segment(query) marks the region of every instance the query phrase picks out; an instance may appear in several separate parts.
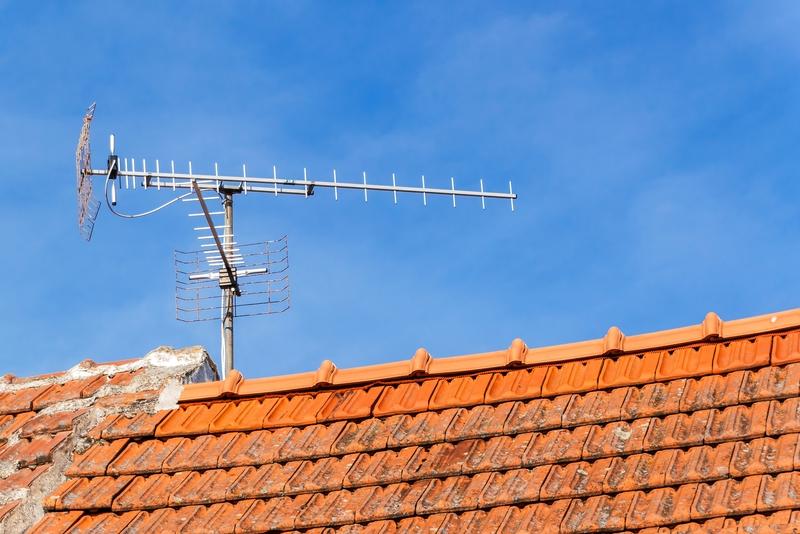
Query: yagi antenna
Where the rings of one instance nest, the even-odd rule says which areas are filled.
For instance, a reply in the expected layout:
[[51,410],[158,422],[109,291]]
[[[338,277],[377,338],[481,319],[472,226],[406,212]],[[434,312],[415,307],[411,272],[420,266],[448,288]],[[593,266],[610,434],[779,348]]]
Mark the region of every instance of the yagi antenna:
[[[456,188],[456,178],[450,177],[449,188],[429,187],[423,174],[419,186],[399,185],[396,173],[391,173],[391,184],[369,183],[365,170],[357,182],[342,181],[334,168],[331,180],[314,180],[306,167],[301,178],[279,176],[277,167],[273,166],[271,176],[251,176],[243,163],[241,175],[220,174],[215,162],[213,174],[195,173],[191,161],[186,172],[176,172],[174,160],[163,168],[158,160],[149,166],[146,159],[120,158],[116,153],[115,135],[109,136],[109,154],[105,170],[91,168],[89,130],[96,106],[92,104],[85,114],[76,152],[76,169],[79,212],[78,219],[81,235],[88,241],[91,237],[100,203],[93,195],[91,177],[104,176],[104,195],[109,211],[118,216],[131,219],[147,216],[178,202],[198,203],[200,211],[189,214],[200,224],[193,228],[200,233],[201,250],[190,252],[175,251],[176,279],[176,317],[182,321],[221,320],[221,354],[223,378],[233,369],[233,317],[279,313],[289,309],[288,250],[286,237],[259,243],[241,244],[236,241],[233,230],[233,199],[236,194],[264,193],[270,196],[316,197],[317,190],[332,189],[334,199],[339,201],[340,191],[351,190],[362,192],[365,203],[369,200],[369,192],[392,193],[394,205],[398,203],[398,193],[421,195],[424,206],[428,206],[428,195],[449,197],[454,208],[459,197],[480,199],[482,210],[488,200],[507,200],[514,212],[516,196],[509,180],[507,192],[486,191],[482,177],[477,190]],[[116,208],[120,192],[137,189],[168,192],[172,198],[142,213],[124,213]],[[221,202],[221,209],[216,211],[208,206],[212,202]]]

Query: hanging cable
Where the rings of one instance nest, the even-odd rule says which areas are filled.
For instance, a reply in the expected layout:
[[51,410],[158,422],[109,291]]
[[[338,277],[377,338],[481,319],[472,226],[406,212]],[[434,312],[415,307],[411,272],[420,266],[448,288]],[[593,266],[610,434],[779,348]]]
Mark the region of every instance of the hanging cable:
[[112,171],[117,162],[115,162],[109,170],[105,180],[104,190],[106,201],[106,205],[113,214],[123,218],[133,219],[136,218],[140,218],[154,213],[184,198],[194,194],[194,192],[190,191],[175,198],[171,199],[171,200],[148,211],[136,214],[129,214],[121,213],[115,210],[109,198],[108,187]]

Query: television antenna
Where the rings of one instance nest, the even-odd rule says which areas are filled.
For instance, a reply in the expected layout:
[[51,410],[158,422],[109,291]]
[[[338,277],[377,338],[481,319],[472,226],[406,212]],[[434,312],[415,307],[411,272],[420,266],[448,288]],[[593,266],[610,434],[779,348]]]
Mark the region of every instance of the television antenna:
[[[193,252],[175,251],[176,279],[176,318],[183,321],[214,320],[218,311],[221,323],[221,366],[224,378],[234,367],[234,317],[280,313],[289,308],[288,249],[286,237],[273,241],[248,244],[236,243],[233,231],[233,195],[262,194],[273,197],[288,195],[306,198],[314,197],[319,189],[331,190],[337,202],[341,191],[352,190],[362,192],[366,203],[370,192],[391,193],[396,205],[399,193],[419,195],[427,207],[429,195],[450,197],[455,208],[458,198],[479,198],[484,210],[488,199],[509,200],[512,212],[517,197],[508,181],[508,192],[485,191],[483,179],[479,180],[480,189],[457,189],[451,176],[449,189],[428,187],[423,174],[420,186],[398,185],[396,175],[392,172],[390,184],[368,183],[366,171],[359,182],[339,181],[336,170],[332,170],[331,179],[320,180],[310,179],[305,168],[302,179],[280,176],[273,165],[272,176],[250,176],[244,163],[240,175],[221,175],[215,162],[213,174],[194,173],[190,161],[187,172],[177,172],[173,160],[165,171],[158,160],[148,169],[146,160],[142,159],[138,168],[135,158],[121,158],[116,154],[115,135],[110,135],[106,168],[92,168],[89,132],[95,109],[94,102],[85,114],[76,152],[76,165],[79,230],[84,239],[90,241],[102,198],[113,215],[129,219],[143,218],[178,202],[197,202],[201,210],[189,215],[203,221],[193,229],[200,232],[201,250]],[[124,213],[116,208],[119,194],[123,191],[155,191],[172,195],[171,199],[144,212]],[[94,196],[91,177],[104,177],[103,196],[100,201]],[[222,209],[212,211],[207,204],[219,200]]]

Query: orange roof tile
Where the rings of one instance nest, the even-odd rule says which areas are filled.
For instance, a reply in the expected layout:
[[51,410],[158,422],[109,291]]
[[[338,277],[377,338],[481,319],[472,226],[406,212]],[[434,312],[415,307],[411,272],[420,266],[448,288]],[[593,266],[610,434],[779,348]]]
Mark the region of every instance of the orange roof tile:
[[[421,349],[408,361],[342,370],[326,360],[317,371],[284,377],[245,379],[236,371],[226,381],[185,386],[178,406],[152,415],[119,416],[99,424],[92,446],[75,458],[66,482],[46,504],[49,510],[41,523],[56,532],[76,528],[138,531],[299,532],[644,532],[776,528],[800,521],[800,310],[727,322],[710,313],[699,325],[630,337],[613,327],[601,339],[553,347],[529,348],[517,339],[505,351],[438,359]],[[42,421],[41,428],[64,428],[65,420]],[[36,398],[21,401],[17,413],[27,413]],[[0,418],[0,436],[11,422]]]

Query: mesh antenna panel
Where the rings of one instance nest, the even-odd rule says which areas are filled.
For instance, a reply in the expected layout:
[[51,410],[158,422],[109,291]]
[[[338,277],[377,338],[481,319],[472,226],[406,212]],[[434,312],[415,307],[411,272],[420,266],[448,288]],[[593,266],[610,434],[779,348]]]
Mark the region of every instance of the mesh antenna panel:
[[91,179],[90,128],[96,106],[94,102],[87,110],[85,114],[75,154],[78,209],[78,225],[81,236],[87,241],[91,239],[95,222],[100,205],[99,201],[94,197]]
[[[103,191],[107,207],[113,214],[126,219],[140,218],[157,212],[177,202],[197,202],[201,209],[189,215],[204,222],[193,228],[200,233],[201,250],[193,252],[175,251],[176,283],[176,317],[182,321],[199,321],[219,319],[221,323],[221,367],[224,377],[233,367],[233,317],[279,313],[289,308],[288,259],[287,239],[240,245],[236,242],[233,229],[233,200],[235,195],[255,194],[261,197],[291,196],[302,199],[317,198],[320,190],[332,191],[335,201],[346,191],[357,191],[367,203],[369,193],[391,193],[396,205],[400,195],[419,196],[426,207],[430,196],[448,197],[455,208],[457,198],[474,198],[485,208],[487,199],[508,199],[513,212],[516,195],[508,181],[508,192],[485,191],[482,178],[479,189],[456,189],[455,179],[451,176],[448,187],[439,188],[427,186],[425,176],[421,176],[421,186],[399,185],[395,174],[391,174],[391,183],[368,183],[366,171],[355,181],[341,181],[334,169],[329,179],[311,179],[305,168],[301,177],[281,176],[273,165],[271,176],[250,176],[244,163],[239,174],[221,175],[215,162],[213,175],[193,173],[192,162],[188,163],[188,172],[176,172],[174,161],[164,170],[157,159],[148,169],[147,161],[118,157],[115,152],[114,135],[110,135],[110,152],[105,169],[91,169],[89,131],[95,108],[94,104],[86,111],[76,153],[80,231],[86,239],[90,239],[100,203],[93,197],[91,178],[95,175],[104,179]],[[118,197],[139,190],[171,195],[169,200],[141,213],[125,213],[117,209]],[[221,201],[221,209],[210,212],[207,202]]]

